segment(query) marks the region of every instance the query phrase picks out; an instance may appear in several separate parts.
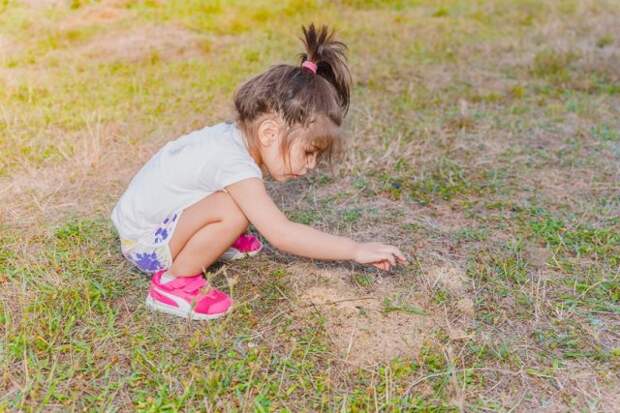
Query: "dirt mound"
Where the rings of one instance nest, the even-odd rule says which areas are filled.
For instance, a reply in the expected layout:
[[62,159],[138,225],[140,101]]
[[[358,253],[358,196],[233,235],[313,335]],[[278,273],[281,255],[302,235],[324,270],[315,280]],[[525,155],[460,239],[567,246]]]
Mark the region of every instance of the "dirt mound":
[[387,282],[382,283],[369,294],[354,287],[348,280],[351,276],[346,271],[322,270],[312,266],[299,264],[291,267],[291,282],[298,291],[298,303],[303,314],[317,313],[325,318],[327,332],[341,358],[356,365],[366,365],[388,361],[396,357],[416,357],[425,339],[431,333],[434,321],[430,314],[421,314],[425,305],[421,296],[419,300],[410,300],[399,309],[388,301],[398,294],[398,290]]
[[439,265],[432,266],[425,272],[424,277],[427,282],[432,289],[438,285],[455,294],[463,293],[466,289],[468,280],[463,269],[455,265],[447,264]]
[[444,310],[444,315],[441,319],[442,324],[451,340],[455,341],[469,338],[471,336],[467,332],[475,315],[475,305],[472,299],[468,296],[467,291],[470,285],[470,281],[462,267],[453,263],[442,263],[438,265],[433,265],[423,272],[422,277],[429,291],[434,291],[438,289],[442,289],[448,292],[454,299],[454,306]]
[[135,62],[155,57],[164,60],[186,59],[202,55],[210,51],[212,43],[208,38],[179,27],[171,25],[165,26],[152,26],[139,27],[124,31],[104,33],[83,46],[78,51],[81,55],[103,61],[126,61]]

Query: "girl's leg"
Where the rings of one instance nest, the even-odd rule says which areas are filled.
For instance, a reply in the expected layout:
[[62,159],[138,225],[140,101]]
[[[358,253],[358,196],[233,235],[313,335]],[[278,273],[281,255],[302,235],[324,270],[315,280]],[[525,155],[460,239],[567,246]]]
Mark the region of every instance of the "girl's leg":
[[168,273],[173,276],[191,276],[203,271],[219,258],[226,250],[247,228],[249,223],[246,217],[229,195],[224,192],[215,192],[187,208],[182,212],[169,245],[173,259],[173,263]]

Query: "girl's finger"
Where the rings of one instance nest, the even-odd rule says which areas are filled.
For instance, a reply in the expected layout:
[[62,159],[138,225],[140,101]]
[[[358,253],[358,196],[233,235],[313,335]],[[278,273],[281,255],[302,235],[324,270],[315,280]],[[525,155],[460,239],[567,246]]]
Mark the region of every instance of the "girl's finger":
[[375,264],[374,265],[378,268],[385,271],[389,271],[390,267],[390,265],[388,261],[384,260],[381,261]]
[[383,261],[378,262],[372,263],[373,266],[379,269],[384,270],[385,270],[385,265]]
[[395,256],[402,262],[406,262],[407,261],[405,257],[399,249],[395,247],[392,247],[392,251]]

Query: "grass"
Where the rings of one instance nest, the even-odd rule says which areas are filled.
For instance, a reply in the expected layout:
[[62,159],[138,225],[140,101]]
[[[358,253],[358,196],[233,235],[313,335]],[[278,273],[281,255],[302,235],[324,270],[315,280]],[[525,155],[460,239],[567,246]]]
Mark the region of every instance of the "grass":
[[[224,1],[74,1],[60,6],[0,1],[0,284],[3,288],[0,312],[0,411],[437,411],[614,411],[618,386],[620,293],[619,102],[618,41],[613,34],[620,13],[613,2],[575,1],[338,1]],[[328,170],[286,185],[267,184],[274,199],[292,220],[361,240],[382,240],[400,246],[412,262],[388,274],[348,263],[321,263],[285,255],[271,249],[252,259],[210,269],[209,281],[232,294],[237,304],[233,314],[215,323],[192,323],[148,312],[143,304],[147,279],[124,262],[108,213],[135,172],[165,142],[186,132],[230,117],[230,96],[239,82],[277,62],[295,63],[300,25],[313,21],[332,25],[349,47],[354,82],[347,155],[332,175]],[[321,292],[328,303],[311,301]]]

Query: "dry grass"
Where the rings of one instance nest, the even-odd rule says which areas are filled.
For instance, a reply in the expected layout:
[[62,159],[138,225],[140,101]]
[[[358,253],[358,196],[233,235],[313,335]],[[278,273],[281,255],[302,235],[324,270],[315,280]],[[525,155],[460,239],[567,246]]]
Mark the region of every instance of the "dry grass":
[[[0,317],[0,410],[283,411],[616,411],[620,384],[620,220],[620,35],[617,28],[620,8],[615,1],[485,2],[292,2],[199,3],[170,1],[23,2],[0,6],[0,284],[3,288]],[[230,117],[230,95],[239,82],[274,63],[295,60],[299,25],[313,20],[334,25],[349,46],[355,87],[348,127],[351,137],[348,154],[333,177],[325,172],[285,185],[268,184],[274,199],[292,219],[360,240],[382,240],[399,245],[411,259],[411,264],[388,274],[348,263],[321,263],[280,254],[272,249],[254,259],[215,269],[208,276],[233,295],[238,306],[231,316],[215,324],[186,323],[144,310],[145,280],[124,262],[107,216],[134,173],[166,141],[183,133]]]

